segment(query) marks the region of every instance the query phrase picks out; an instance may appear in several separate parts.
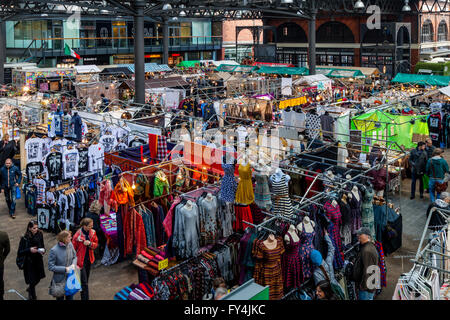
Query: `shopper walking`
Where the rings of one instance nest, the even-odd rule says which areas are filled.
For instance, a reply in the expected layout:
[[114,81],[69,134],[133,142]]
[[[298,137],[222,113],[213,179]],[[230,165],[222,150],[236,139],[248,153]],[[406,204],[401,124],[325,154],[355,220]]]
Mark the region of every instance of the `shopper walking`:
[[81,300],[89,300],[88,280],[89,280],[90,271],[91,265],[95,262],[94,251],[98,245],[98,239],[95,230],[93,230],[93,220],[89,218],[84,218],[80,223],[81,228],[76,232],[73,238],[72,242],[77,255],[77,264],[80,269],[81,290]]
[[15,219],[16,194],[16,187],[18,187],[21,182],[22,176],[20,171],[17,167],[13,165],[12,160],[8,158],[5,162],[5,165],[0,169],[1,183],[1,191],[5,193],[5,197],[8,207],[11,218]]
[[441,190],[437,184],[441,184],[444,182],[445,174],[449,172],[449,168],[448,164],[446,160],[442,158],[443,150],[437,147],[433,152],[433,157],[427,161],[426,172],[429,177],[429,183],[430,199],[432,203],[436,200],[436,197],[440,199],[440,193],[447,190]]
[[3,300],[4,296],[4,262],[6,258],[10,252],[10,243],[8,235],[6,232],[0,230],[0,301]]
[[105,248],[106,248],[107,240],[106,236],[101,228],[100,223],[100,215],[102,210],[102,206],[98,200],[92,202],[86,217],[93,220],[93,229],[95,230],[98,240],[98,247],[94,250],[95,262],[93,266],[95,268],[101,264],[101,260],[103,256]]
[[[58,242],[50,251],[49,255],[48,266],[49,271],[53,271],[53,276],[51,284],[51,287],[57,284],[65,284],[66,276],[71,270],[75,270],[77,263],[77,256],[71,241],[72,239],[70,232],[64,230],[59,233],[56,238]],[[73,300],[73,296],[63,296],[55,298],[57,300]]]
[[23,270],[25,282],[28,286],[27,291],[29,300],[37,300],[35,288],[41,279],[45,278],[45,273],[44,269],[43,256],[45,253],[45,249],[43,235],[42,231],[38,229],[38,225],[37,221],[30,221],[27,226],[26,232],[20,240],[17,256],[23,260]]
[[372,242],[370,229],[366,227],[363,227],[357,231],[358,240],[360,244],[360,252],[359,252],[354,265],[353,277],[359,291],[359,300],[373,300],[374,295],[376,290],[381,288],[380,285],[381,277],[380,270],[378,265],[379,261],[379,257],[378,252],[375,246]]
[[409,163],[411,167],[411,195],[410,199],[414,199],[416,190],[416,181],[419,180],[419,191],[420,197],[422,200],[424,192],[423,177],[425,172],[426,166],[428,160],[428,156],[426,150],[426,145],[424,141],[420,141],[417,147],[411,151],[409,159]]

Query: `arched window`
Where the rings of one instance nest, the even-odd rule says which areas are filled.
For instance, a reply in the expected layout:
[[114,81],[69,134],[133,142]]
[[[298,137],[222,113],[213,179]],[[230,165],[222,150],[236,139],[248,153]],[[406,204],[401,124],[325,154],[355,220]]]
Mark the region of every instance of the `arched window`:
[[306,43],[307,41],[307,37],[305,32],[300,26],[295,23],[289,22],[290,23],[285,23],[281,25],[277,28],[277,41],[280,43]]
[[382,29],[377,29],[367,30],[363,37],[363,43],[377,44],[381,44],[386,42],[390,43],[394,43],[394,39],[392,34],[389,29],[390,28],[384,27],[380,28]]
[[343,23],[334,21],[335,22],[327,22],[323,24],[318,28],[316,38],[317,43],[354,43],[355,41],[354,36],[351,30]]
[[397,45],[401,45],[408,44],[410,43],[409,30],[404,26],[400,28],[397,35]]
[[433,25],[431,21],[432,20],[427,20],[423,23],[422,27],[421,40],[422,43],[429,42],[433,42],[434,40],[434,36]]
[[447,41],[448,39],[448,31],[446,22],[443,20],[442,20],[439,25],[438,28],[438,41]]

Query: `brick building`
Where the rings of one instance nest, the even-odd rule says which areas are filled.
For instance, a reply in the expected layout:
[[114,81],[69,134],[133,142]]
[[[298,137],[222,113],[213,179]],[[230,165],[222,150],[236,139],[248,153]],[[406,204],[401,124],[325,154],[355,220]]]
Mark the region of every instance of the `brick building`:
[[[237,33],[237,28],[247,26],[255,27],[263,25],[262,20],[224,20],[222,27],[223,42],[222,40],[222,59],[229,60],[234,60],[240,62],[244,58],[253,58],[253,47],[254,41],[252,32],[248,29],[241,30]],[[260,39],[261,43],[263,39],[261,34]],[[236,34],[237,36],[237,42],[236,39]]]

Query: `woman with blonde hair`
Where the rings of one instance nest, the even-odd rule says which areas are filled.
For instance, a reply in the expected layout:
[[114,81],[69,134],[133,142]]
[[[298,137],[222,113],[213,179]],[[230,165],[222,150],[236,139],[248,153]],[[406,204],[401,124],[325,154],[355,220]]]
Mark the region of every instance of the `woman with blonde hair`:
[[77,256],[71,241],[72,239],[70,231],[66,231],[64,230],[59,233],[56,238],[58,242],[50,251],[49,255],[48,266],[49,271],[53,272],[53,276],[50,287],[50,294],[54,296],[58,300],[68,300],[73,300],[73,296],[65,296],[64,291],[66,279],[66,275],[72,270],[75,270],[77,263]]

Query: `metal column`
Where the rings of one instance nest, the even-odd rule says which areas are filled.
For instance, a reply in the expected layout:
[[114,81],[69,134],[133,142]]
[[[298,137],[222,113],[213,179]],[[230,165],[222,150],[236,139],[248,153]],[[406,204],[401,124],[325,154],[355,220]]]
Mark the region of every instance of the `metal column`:
[[311,75],[315,75],[316,73],[316,20],[317,10],[313,10],[308,25],[309,33],[308,37],[309,41],[309,57],[308,61],[309,69],[309,74]]
[[144,104],[145,102],[145,59],[144,36],[144,15],[145,1],[141,0],[135,0],[135,5],[136,13],[134,17],[134,25],[135,29],[134,38],[134,53],[135,75],[135,96],[134,101],[135,103]]
[[6,42],[5,25],[5,21],[4,21],[0,19],[0,84],[5,84],[4,73],[4,66],[6,59]]
[[169,56],[169,29],[168,20],[169,19],[165,18],[163,20],[163,64],[168,64]]

